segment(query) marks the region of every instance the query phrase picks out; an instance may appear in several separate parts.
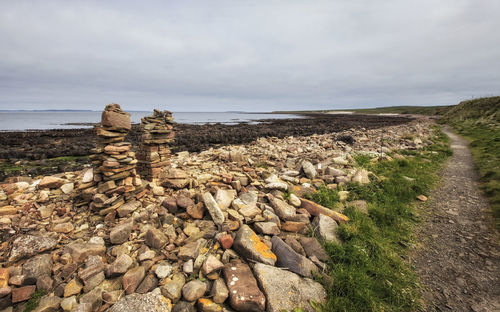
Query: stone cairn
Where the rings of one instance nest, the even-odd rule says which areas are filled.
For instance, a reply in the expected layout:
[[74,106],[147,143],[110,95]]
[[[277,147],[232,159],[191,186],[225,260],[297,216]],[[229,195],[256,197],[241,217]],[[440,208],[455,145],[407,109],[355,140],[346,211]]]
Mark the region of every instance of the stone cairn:
[[169,145],[174,139],[173,122],[172,113],[168,111],[160,111],[155,109],[152,116],[147,116],[142,118],[140,128],[142,132],[141,141],[139,145],[137,156],[138,162],[137,168],[141,175],[141,176],[150,181],[158,177],[160,173],[164,170],[165,166],[170,165],[170,149]]
[[119,104],[108,104],[102,114],[101,125],[96,127],[96,131],[98,136],[98,142],[90,157],[92,161],[94,173],[94,182],[97,183],[90,208],[97,209],[103,215],[113,211],[130,199],[138,192],[142,190],[142,182],[140,178],[136,173],[136,168],[137,160],[135,157],[135,153],[131,151],[131,143],[123,141],[131,128],[130,114],[122,111]]

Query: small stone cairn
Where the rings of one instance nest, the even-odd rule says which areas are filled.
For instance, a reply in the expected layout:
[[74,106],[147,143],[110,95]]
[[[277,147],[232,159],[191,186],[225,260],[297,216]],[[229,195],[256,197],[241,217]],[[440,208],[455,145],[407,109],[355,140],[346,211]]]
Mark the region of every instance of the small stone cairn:
[[137,167],[142,177],[151,181],[159,176],[166,166],[170,165],[170,149],[169,145],[174,139],[173,122],[172,113],[169,111],[160,111],[155,109],[152,116],[147,116],[142,118],[140,128],[142,132],[141,141],[137,155],[138,163]]
[[131,143],[123,141],[131,128],[130,114],[122,111],[119,104],[108,104],[102,114],[101,125],[96,127],[96,132],[99,138],[97,145],[92,151],[90,157],[92,161],[94,173],[94,180],[97,184],[90,208],[98,209],[102,215],[112,212],[123,204],[143,188],[141,179],[136,173],[136,168],[137,160],[135,157],[135,153],[131,151]]

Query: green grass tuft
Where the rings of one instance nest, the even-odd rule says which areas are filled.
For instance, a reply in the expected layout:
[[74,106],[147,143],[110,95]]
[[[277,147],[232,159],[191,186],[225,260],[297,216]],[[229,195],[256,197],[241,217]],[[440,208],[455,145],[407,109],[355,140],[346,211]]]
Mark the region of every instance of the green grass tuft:
[[44,290],[36,290],[35,292],[31,294],[30,298],[27,302],[25,307],[24,312],[29,312],[34,310],[37,308],[42,297],[46,295],[48,293]]

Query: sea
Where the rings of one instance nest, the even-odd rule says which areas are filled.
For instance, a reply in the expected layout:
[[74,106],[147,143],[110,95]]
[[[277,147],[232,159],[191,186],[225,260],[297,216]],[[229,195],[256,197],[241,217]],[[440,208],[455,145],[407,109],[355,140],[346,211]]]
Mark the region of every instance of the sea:
[[[47,129],[64,129],[87,128],[93,127],[93,124],[100,122],[101,116],[101,111],[0,111],[0,131],[46,130]],[[173,112],[174,121],[178,123],[195,124],[209,124],[213,123],[234,124],[243,122],[254,123],[259,123],[259,120],[268,119],[276,119],[303,118],[299,115],[287,114],[265,113],[231,112]],[[132,123],[139,123],[143,116],[151,115],[153,112],[130,111]]]

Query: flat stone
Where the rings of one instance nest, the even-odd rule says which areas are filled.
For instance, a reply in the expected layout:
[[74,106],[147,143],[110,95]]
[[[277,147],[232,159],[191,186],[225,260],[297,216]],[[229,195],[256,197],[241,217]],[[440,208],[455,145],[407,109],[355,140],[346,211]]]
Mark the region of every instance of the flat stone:
[[208,255],[202,266],[202,270],[203,274],[208,275],[221,269],[225,266],[224,265],[218,258],[211,254],[209,255]]
[[52,231],[56,232],[57,233],[69,233],[73,231],[74,229],[74,227],[72,223],[66,222],[64,223],[60,223],[53,226]]
[[268,193],[267,197],[277,216],[284,220],[287,220],[292,218],[295,217],[296,213],[296,208],[288,204],[284,201],[275,197]]
[[139,285],[136,290],[136,293],[143,294],[144,294],[152,290],[157,287],[158,283],[158,279],[152,274],[148,274]]
[[16,238],[13,243],[10,256],[9,261],[10,262],[16,261],[23,258],[31,257],[45,251],[51,250],[55,248],[58,242],[57,240],[50,237],[42,236],[27,235],[23,235]]
[[88,183],[92,182],[94,178],[93,169],[94,168],[88,168],[83,171],[81,182],[84,183]]
[[299,240],[305,252],[309,258],[313,257],[314,256],[315,257],[321,261],[328,261],[330,258],[319,242],[318,242],[316,238],[312,237],[300,237]]
[[215,196],[215,200],[221,209],[224,210],[228,209],[236,196],[236,191],[234,190],[218,189]]
[[191,206],[195,205],[194,201],[190,198],[186,196],[180,195],[176,197],[176,205],[179,207],[186,209]]
[[257,222],[253,224],[255,231],[261,234],[268,235],[279,235],[280,233],[280,229],[276,223],[272,222]]
[[219,303],[220,304],[224,302],[228,297],[229,295],[229,291],[224,280],[222,278],[218,278],[213,282],[211,290],[210,295],[215,303]]
[[312,224],[317,236],[322,239],[326,241],[333,241],[339,243],[341,243],[337,236],[337,232],[338,224],[331,218],[327,216],[321,214],[314,218]]
[[27,281],[29,279],[34,281],[35,284],[37,279],[45,275],[51,275],[53,265],[52,258],[50,254],[41,254],[27,260],[23,266],[22,273]]
[[326,300],[326,293],[323,287],[318,283],[308,278],[302,278],[294,273],[271,266],[259,263],[254,266],[254,272],[259,284],[266,295],[267,301],[267,311],[271,312],[292,311],[296,308],[302,308],[304,311],[311,312],[317,311],[310,305],[310,301],[321,303]]
[[73,192],[74,188],[74,183],[66,183],[64,184],[60,187],[62,192],[65,194],[71,194],[69,193]]
[[102,126],[106,127],[110,127],[117,130],[130,130],[131,128],[130,114],[122,112],[107,111],[103,111],[102,114],[101,118],[101,122]]
[[122,254],[116,258],[114,262],[109,265],[106,270],[106,275],[111,277],[123,274],[125,274],[129,268],[133,265],[133,260],[129,255],[125,254]]
[[247,264],[237,260],[235,260],[225,265],[223,272],[225,281],[229,291],[230,305],[237,311],[254,311],[256,312],[265,310],[266,302],[266,298],[259,288],[256,280],[250,268]]
[[112,244],[120,244],[124,243],[128,240],[130,235],[133,228],[133,221],[129,221],[122,224],[120,224],[116,226],[111,230],[110,235],[110,240]]
[[256,233],[251,230],[249,226],[245,224],[240,229],[237,233],[233,246],[234,249],[242,256],[250,260],[253,260],[268,264],[273,265],[277,259],[276,256],[270,249],[267,245],[263,243]]
[[192,242],[188,243],[185,245],[180,247],[178,255],[178,257],[182,260],[196,259],[198,257],[201,247],[207,242],[203,239],[199,239],[199,240]]
[[210,192],[205,192],[202,197],[205,205],[215,224],[220,225],[224,222],[225,218],[223,213],[221,209],[213,197]]
[[116,210],[120,218],[121,217],[122,218],[127,216],[136,210],[140,207],[141,207],[141,203],[138,201],[129,201],[122,205],[118,208]]
[[66,250],[70,253],[74,262],[82,262],[86,260],[89,256],[93,256],[95,255],[100,256],[104,256],[106,251],[106,247],[102,245],[98,244],[82,243],[75,243],[65,246]]
[[61,187],[66,181],[63,179],[56,177],[50,176],[46,176],[39,182],[38,187],[40,189],[48,188],[53,189]]
[[78,279],[74,278],[65,286],[64,291],[64,297],[69,297],[71,296],[80,294],[81,290],[82,290],[83,286],[79,281]]
[[272,244],[272,251],[276,254],[277,258],[276,266],[285,268],[302,276],[308,277],[312,277],[312,272],[317,271],[316,267],[312,261],[301,255],[296,252],[280,238],[278,236],[274,236],[271,240]]
[[145,271],[144,267],[140,266],[134,268],[127,271],[123,277],[123,282],[122,280],[124,290],[126,294],[130,294],[135,292],[136,289],[145,277]]
[[31,295],[35,290],[37,286],[31,285],[30,286],[26,286],[12,289],[11,296],[12,294],[12,303],[16,303],[29,300]]
[[172,305],[169,299],[165,298],[160,291],[158,287],[152,291],[148,293],[144,294],[133,294],[123,297],[114,304],[108,311],[111,312],[124,312],[128,311],[139,312],[170,312],[172,309]]
[[311,201],[303,198],[300,198],[302,205],[301,203],[301,208],[303,208],[307,210],[310,214],[314,216],[323,215],[327,216],[340,223],[345,222],[346,222],[350,219],[348,217],[342,214],[322,206]]
[[150,228],[147,232],[145,237],[145,241],[148,246],[152,248],[159,249],[166,245],[169,241],[168,237],[160,230],[155,228]]
[[206,284],[203,282],[197,279],[195,279],[185,284],[182,289],[182,294],[184,299],[188,301],[195,301],[203,296],[206,290]]
[[172,275],[172,277],[161,287],[161,291],[164,296],[170,299],[174,302],[177,302],[181,297],[182,293],[182,289],[186,282],[185,280],[185,276],[181,273],[176,273]]

